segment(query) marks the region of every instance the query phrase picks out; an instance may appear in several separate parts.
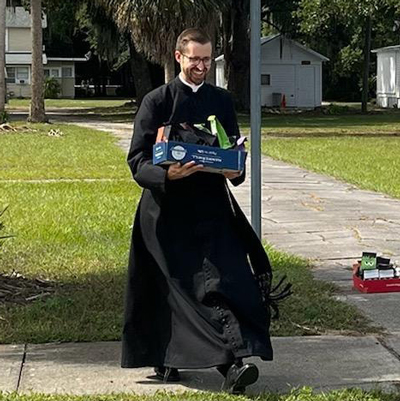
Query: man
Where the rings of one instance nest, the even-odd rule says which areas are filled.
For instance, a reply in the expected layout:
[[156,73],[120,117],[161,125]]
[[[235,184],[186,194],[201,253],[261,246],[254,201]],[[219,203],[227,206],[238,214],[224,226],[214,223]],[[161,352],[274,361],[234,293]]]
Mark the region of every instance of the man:
[[178,368],[199,368],[216,367],[224,377],[223,390],[233,393],[241,393],[259,377],[256,365],[241,363],[244,357],[259,356],[264,360],[272,360],[272,350],[269,337],[269,311],[262,302],[259,288],[253,274],[263,274],[270,283],[271,271],[268,259],[260,243],[226,185],[226,177],[236,186],[244,181],[244,172],[219,174],[203,172],[203,167],[192,162],[182,165],[175,163],[166,168],[152,164],[152,147],[156,138],[158,128],[164,125],[184,123],[193,124],[206,122],[208,116],[216,115],[229,136],[237,138],[239,133],[233,102],[228,92],[204,82],[212,62],[212,48],[210,38],[200,29],[187,29],[178,37],[175,57],[181,68],[180,74],[171,82],[156,89],[145,96],[135,119],[135,127],[128,159],[133,177],[144,190],[136,214],[132,237],[123,336],[122,367],[130,368],[148,366],[154,366],[157,377],[166,381],[180,380]]

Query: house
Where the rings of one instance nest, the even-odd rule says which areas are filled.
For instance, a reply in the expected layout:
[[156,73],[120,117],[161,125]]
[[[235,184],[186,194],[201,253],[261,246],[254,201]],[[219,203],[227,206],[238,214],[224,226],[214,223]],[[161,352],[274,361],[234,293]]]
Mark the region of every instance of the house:
[[[31,88],[30,86],[31,80],[32,48],[31,29],[31,15],[22,7],[7,7],[6,16],[6,73],[7,91],[9,95],[17,97],[30,97],[31,93]],[[53,77],[59,81],[61,88],[60,97],[70,98],[74,98],[75,94],[75,62],[80,61],[86,61],[86,58],[53,58],[46,55],[44,47],[43,56],[44,72],[45,76]],[[48,23],[45,15],[42,20],[42,27],[46,28]]]
[[[329,61],[329,59],[291,39],[287,38],[281,34],[277,34],[261,38],[261,102],[262,106],[274,107],[282,105],[284,100],[286,107],[309,108],[313,108],[321,106],[322,98],[322,62]],[[222,87],[227,86],[224,76],[224,58],[223,55],[216,58],[216,85]]]
[[387,108],[397,107],[400,108],[400,45],[396,45],[372,50],[372,52],[377,54],[377,103],[380,107]]

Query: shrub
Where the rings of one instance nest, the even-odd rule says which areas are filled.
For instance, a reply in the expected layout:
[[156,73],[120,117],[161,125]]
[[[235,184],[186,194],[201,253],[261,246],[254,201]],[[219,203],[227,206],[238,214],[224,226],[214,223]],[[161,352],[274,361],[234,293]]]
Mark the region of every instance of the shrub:
[[5,123],[9,121],[9,115],[6,111],[2,111],[1,113],[0,111],[0,124],[1,124]]
[[46,77],[44,85],[46,87],[44,88],[45,92],[44,94],[45,98],[52,98],[50,99],[58,98],[61,92],[61,86],[59,82],[56,78],[52,77]]

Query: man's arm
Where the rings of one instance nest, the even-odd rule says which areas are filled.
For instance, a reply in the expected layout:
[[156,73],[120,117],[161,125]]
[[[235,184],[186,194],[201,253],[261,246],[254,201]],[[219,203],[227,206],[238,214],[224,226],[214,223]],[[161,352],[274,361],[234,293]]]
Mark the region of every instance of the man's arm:
[[[234,137],[236,141],[240,137],[240,133],[238,125],[236,113],[232,97],[227,91],[225,94],[226,99],[224,99],[225,114],[223,123],[221,120],[221,122],[225,130],[230,137]],[[246,168],[240,173],[224,173],[225,177],[230,180],[233,185],[237,186],[244,182],[246,177]]]
[[162,167],[157,165],[153,165],[152,160],[152,149],[156,138],[158,127],[162,125],[163,117],[159,107],[158,109],[152,96],[147,95],[143,100],[141,105],[136,115],[134,126],[134,133],[132,139],[130,148],[127,159],[130,168],[134,179],[140,186],[147,189],[154,190],[165,193],[165,184],[167,171]]
[[158,129],[162,124],[164,119],[160,111],[162,108],[156,104],[151,96],[146,96],[143,100],[135,119],[134,132],[127,160],[131,170],[134,180],[142,187],[148,189],[157,191],[164,194],[166,190],[166,181],[184,178],[194,173],[203,169],[203,165],[196,165],[193,161],[182,165],[179,163],[175,163],[165,168],[158,165],[153,165],[152,156],[153,146],[155,142]]

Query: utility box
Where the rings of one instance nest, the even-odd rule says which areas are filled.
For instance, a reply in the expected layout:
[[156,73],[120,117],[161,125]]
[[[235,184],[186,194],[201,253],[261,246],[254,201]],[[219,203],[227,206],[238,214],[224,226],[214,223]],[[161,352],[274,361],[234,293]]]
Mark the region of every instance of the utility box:
[[272,107],[280,107],[281,103],[282,95],[281,93],[272,93]]

